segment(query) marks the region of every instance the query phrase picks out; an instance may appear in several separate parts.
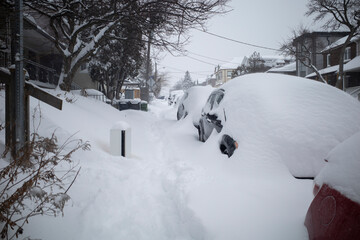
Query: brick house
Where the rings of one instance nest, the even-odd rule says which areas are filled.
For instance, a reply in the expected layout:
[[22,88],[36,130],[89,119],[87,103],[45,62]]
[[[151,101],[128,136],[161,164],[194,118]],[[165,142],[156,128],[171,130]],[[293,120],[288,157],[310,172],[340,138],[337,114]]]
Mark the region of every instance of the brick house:
[[[344,90],[353,87],[360,86],[360,34],[351,39],[349,45],[346,47],[344,55]],[[339,58],[342,47],[347,37],[346,35],[345,37],[341,38],[332,44],[328,46],[321,51],[323,60],[323,64],[320,72],[325,80],[331,85],[335,86],[338,73],[339,65]],[[316,79],[316,74],[311,74],[306,77]]]
[[[293,45],[296,49],[297,53],[302,56],[306,56],[310,58],[313,65],[318,69],[322,69],[324,64],[324,60],[321,51],[326,47],[330,45],[348,34],[348,32],[308,32],[310,33],[305,33],[298,37],[293,40]],[[299,59],[296,59],[296,76],[304,77],[314,72],[314,70],[305,66]],[[309,57],[309,52],[311,53]]]

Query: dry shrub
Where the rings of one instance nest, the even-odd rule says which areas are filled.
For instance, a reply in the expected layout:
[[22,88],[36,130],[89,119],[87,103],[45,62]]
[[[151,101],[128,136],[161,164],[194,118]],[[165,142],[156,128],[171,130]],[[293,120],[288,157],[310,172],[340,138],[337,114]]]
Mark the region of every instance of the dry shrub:
[[[83,142],[82,140],[69,138],[60,146],[54,132],[50,137],[43,137],[36,133],[33,133],[29,142],[11,159],[9,164],[0,170],[0,235],[2,239],[12,239],[16,238],[23,233],[23,226],[28,223],[30,218],[39,215],[56,216],[63,213],[64,205],[70,198],[68,191],[77,177],[80,170],[71,158],[73,153],[79,150],[89,150],[90,146],[88,142]],[[4,153],[1,161],[5,161],[9,148]]]

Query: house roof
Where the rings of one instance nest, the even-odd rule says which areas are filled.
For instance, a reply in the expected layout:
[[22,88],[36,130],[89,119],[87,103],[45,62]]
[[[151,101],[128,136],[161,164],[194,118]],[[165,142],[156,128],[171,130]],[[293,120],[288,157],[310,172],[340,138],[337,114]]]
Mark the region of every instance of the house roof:
[[[339,39],[322,50],[321,52],[325,52],[335,48],[337,48],[343,45],[345,42],[348,36],[348,35]],[[360,33],[357,33],[359,34],[351,38],[350,42],[355,42],[359,40],[360,40]]]
[[360,56],[358,56],[354,58],[350,61],[344,65],[344,72],[360,72]]
[[285,72],[295,72],[296,70],[296,62],[295,62],[288,64],[282,67],[274,68],[271,69],[266,72],[272,73]]
[[292,41],[294,42],[298,42],[304,40],[302,39],[311,38],[319,37],[334,36],[344,36],[350,33],[348,32],[329,32],[315,31],[313,32],[308,32],[301,35],[297,37]]
[[236,57],[234,58],[230,61],[226,63],[219,65],[219,70],[231,69],[235,69],[239,66],[242,65],[243,62],[246,57]]
[[[344,72],[360,72],[360,56],[358,56],[349,61],[348,63],[344,64]],[[334,72],[338,72],[339,68],[339,65],[334,65],[336,66],[333,66],[319,70],[319,72],[321,75]],[[316,76],[316,74],[315,72],[306,76],[306,78],[308,78]]]
[[360,94],[360,86],[355,86],[357,87],[351,87],[346,89],[345,91],[352,96],[356,98],[359,98]]
[[[218,70],[235,69],[243,64],[247,65],[248,63],[248,57],[244,56],[245,57],[236,57],[231,60],[231,61],[220,65]],[[277,63],[285,63],[285,60],[291,60],[291,57],[284,56],[278,55],[265,55],[260,57],[265,61],[265,65],[269,65],[271,67]]]
[[[335,72],[337,72],[339,68],[339,65],[337,65],[329,67],[319,70],[319,72],[321,75],[330,73]],[[316,75],[316,73],[314,72],[310,74],[305,77],[308,78],[315,77]]]
[[209,78],[205,77],[201,77],[203,78],[198,78],[197,80],[198,84],[200,84],[208,81],[206,80]]

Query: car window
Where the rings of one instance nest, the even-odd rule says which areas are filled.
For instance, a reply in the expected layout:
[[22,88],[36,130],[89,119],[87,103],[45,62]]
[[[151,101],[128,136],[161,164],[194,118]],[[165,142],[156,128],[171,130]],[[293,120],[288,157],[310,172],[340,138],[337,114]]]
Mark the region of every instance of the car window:
[[217,108],[224,96],[224,92],[222,91],[217,91],[212,105],[211,110]]
[[215,93],[212,93],[209,97],[203,109],[203,112],[208,113],[212,108],[216,95]]

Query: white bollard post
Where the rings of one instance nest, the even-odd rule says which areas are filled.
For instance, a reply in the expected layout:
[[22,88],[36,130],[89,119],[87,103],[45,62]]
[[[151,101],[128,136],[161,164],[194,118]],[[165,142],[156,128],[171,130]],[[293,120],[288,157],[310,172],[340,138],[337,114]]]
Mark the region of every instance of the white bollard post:
[[131,129],[129,125],[127,123],[123,122],[116,122],[113,126],[110,131],[110,151],[112,155],[118,156],[129,157],[131,154]]

